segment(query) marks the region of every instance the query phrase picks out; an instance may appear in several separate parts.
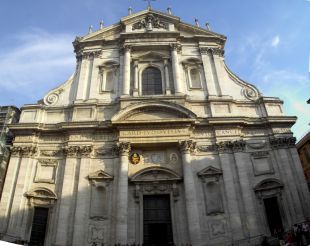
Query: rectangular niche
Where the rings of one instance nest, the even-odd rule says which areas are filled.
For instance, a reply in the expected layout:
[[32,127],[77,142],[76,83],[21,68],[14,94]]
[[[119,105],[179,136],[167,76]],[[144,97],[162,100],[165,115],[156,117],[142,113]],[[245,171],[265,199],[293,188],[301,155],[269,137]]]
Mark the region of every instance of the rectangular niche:
[[268,151],[257,151],[259,152],[255,152],[251,153],[251,158],[254,171],[254,173],[256,176],[265,174],[269,174],[274,173],[274,171],[271,158]]
[[35,181],[33,182],[42,183],[49,183],[54,184],[55,182],[56,173],[57,165],[57,160],[43,159],[38,161],[37,166],[35,178]]

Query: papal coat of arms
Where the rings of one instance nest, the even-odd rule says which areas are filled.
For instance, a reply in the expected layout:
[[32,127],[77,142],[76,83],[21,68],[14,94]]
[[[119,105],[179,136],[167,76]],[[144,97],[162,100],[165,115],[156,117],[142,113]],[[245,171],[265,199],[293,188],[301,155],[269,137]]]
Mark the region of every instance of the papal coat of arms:
[[140,161],[140,155],[137,153],[132,153],[130,156],[130,162],[135,165],[139,163]]

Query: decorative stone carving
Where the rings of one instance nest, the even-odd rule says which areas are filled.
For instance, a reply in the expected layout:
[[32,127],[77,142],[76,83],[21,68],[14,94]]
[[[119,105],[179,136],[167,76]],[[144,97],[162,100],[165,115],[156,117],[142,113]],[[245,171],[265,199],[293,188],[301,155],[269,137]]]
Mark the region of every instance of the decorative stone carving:
[[34,182],[39,183],[47,183],[54,184],[55,182],[57,166],[57,160],[53,159],[39,159],[37,165],[36,173]]
[[37,152],[37,148],[34,146],[13,146],[11,149],[11,156],[19,156],[30,157],[34,156]]
[[270,138],[270,144],[272,148],[289,147],[295,147],[296,138],[294,137],[286,137],[282,138]]
[[252,155],[252,156],[256,158],[258,158],[265,157],[269,155],[269,152],[267,151],[257,151],[250,154]]
[[181,152],[195,152],[196,148],[196,142],[195,142],[191,140],[185,140],[183,141],[179,141],[179,145]]
[[107,148],[98,148],[94,150],[94,156],[114,156],[116,151],[115,152],[115,147],[111,147]]
[[61,151],[62,150],[40,150],[40,154],[41,156],[50,157],[54,157],[59,155]]
[[68,146],[64,148],[64,152],[67,157],[89,157],[92,151],[93,147],[91,146]]
[[253,89],[249,87],[245,87],[247,86],[243,87],[242,92],[244,96],[248,99],[253,101],[257,99],[258,99],[258,95],[256,91]]
[[213,55],[211,54],[217,55],[221,57],[225,56],[224,55],[224,50],[220,48],[216,47],[210,48],[212,47],[200,47],[199,49],[201,54]]
[[52,105],[56,104],[59,99],[59,95],[63,92],[63,90],[61,87],[60,89],[53,92],[49,94],[44,97],[44,101],[43,99],[45,105]]
[[171,50],[175,50],[179,53],[181,53],[182,49],[182,45],[178,43],[172,43],[174,44],[170,44]]
[[25,195],[33,205],[50,206],[54,204],[57,199],[57,195],[54,192],[47,188],[43,187],[38,187],[26,193],[25,194]]
[[214,237],[222,236],[222,234],[225,234],[225,221],[219,220],[215,220],[217,221],[212,221],[209,223],[211,236],[211,237],[215,238]]
[[218,146],[215,144],[211,145],[203,145],[197,146],[198,153],[199,152],[209,152],[216,151],[218,150]]
[[93,225],[89,225],[88,242],[91,243],[92,246],[99,246],[104,245],[104,227],[100,227]]
[[127,154],[128,156],[129,151],[130,153],[131,147],[131,146],[129,142],[118,142],[117,145],[118,150],[120,154]]
[[246,142],[243,140],[238,140],[234,141],[228,141],[220,142],[217,144],[218,148],[218,151],[223,152],[236,152],[243,151],[245,150]]
[[146,31],[152,31],[154,28],[159,29],[159,28],[168,29],[168,25],[165,23],[159,20],[160,19],[152,14],[147,14],[145,18],[134,24],[133,23],[132,30],[133,30],[145,28]]

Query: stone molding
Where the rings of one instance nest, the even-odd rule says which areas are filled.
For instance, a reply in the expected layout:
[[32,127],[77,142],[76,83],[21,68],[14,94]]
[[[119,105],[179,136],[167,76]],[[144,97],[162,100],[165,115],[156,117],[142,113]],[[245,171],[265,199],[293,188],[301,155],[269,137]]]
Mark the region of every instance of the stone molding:
[[57,195],[54,192],[47,188],[43,187],[37,187],[28,192],[25,193],[25,195],[29,200],[31,204],[35,206],[36,205],[42,206],[49,207],[53,205],[57,199]]
[[104,188],[107,184],[109,182],[113,180],[113,176],[112,176],[104,171],[102,170],[98,170],[98,171],[91,173],[87,176],[88,180],[92,183],[91,184],[97,187],[100,186],[104,186]]
[[287,147],[287,148],[291,147],[295,147],[296,139],[295,137],[284,137],[278,138],[272,137],[274,138],[270,138],[270,140],[269,140],[271,148],[276,148]]
[[66,146],[64,149],[64,154],[68,157],[90,157],[90,155],[93,150],[93,146],[87,145],[83,146]]
[[13,146],[11,149],[11,156],[18,157],[22,157],[20,156],[26,157],[30,157],[34,156],[37,152],[37,148],[34,146]]

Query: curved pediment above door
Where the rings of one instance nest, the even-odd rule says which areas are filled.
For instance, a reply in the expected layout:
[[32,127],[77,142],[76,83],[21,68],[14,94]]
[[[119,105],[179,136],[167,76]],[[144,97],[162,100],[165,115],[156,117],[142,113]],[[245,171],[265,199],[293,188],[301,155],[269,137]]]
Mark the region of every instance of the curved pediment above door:
[[154,182],[174,182],[182,180],[182,179],[178,174],[171,170],[167,168],[159,167],[148,167],[150,168],[143,169],[139,171],[130,178],[130,181],[135,183]]

